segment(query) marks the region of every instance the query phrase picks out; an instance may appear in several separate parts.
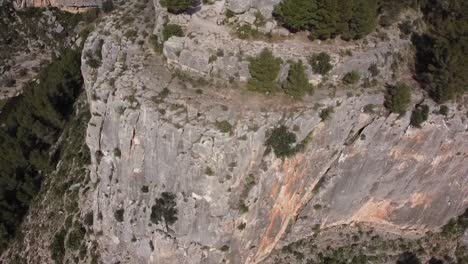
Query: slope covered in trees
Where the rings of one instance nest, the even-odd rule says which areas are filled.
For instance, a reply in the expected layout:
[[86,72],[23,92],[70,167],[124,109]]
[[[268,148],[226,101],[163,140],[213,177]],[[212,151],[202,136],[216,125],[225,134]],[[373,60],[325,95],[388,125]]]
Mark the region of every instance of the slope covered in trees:
[[278,21],[287,28],[293,32],[307,30],[312,38],[326,39],[335,37],[339,35],[344,39],[348,40],[361,38],[370,33],[375,29],[380,14],[380,25],[387,26],[396,21],[401,10],[409,6],[415,7],[418,0],[350,0],[346,1],[334,0],[284,0],[275,7],[274,14]]
[[14,235],[16,229],[27,210],[30,203],[39,190],[44,175],[56,166],[57,161],[50,154],[51,148],[56,142],[62,130],[72,111],[74,102],[78,96],[82,83],[80,68],[80,52],[69,49],[61,53],[61,57],[57,58],[39,74],[38,81],[30,83],[23,95],[10,101],[5,107],[0,117],[0,245],[0,252],[6,246],[8,239]]
[[425,16],[425,20],[429,27],[429,29],[425,34],[413,36],[413,41],[417,49],[417,60],[416,71],[418,78],[425,86],[431,97],[438,102],[443,102],[447,100],[453,99],[458,95],[468,91],[468,1],[464,0],[453,0],[449,1],[433,0],[426,0],[422,5],[422,10]]
[[314,0],[310,1],[298,0],[285,0],[275,7],[274,16],[286,27],[292,31],[309,30],[313,38],[327,39],[340,35],[346,39],[355,39],[360,38],[371,32],[375,27],[377,16],[378,5],[377,0],[352,0],[348,1],[328,0]]

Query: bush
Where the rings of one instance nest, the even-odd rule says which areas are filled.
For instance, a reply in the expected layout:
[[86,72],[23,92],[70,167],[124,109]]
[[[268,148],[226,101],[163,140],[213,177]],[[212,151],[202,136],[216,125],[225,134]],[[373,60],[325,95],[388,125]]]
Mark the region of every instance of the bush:
[[415,127],[420,128],[422,123],[426,121],[428,119],[429,113],[429,106],[425,105],[422,105],[413,110],[411,117],[411,125]]
[[400,255],[396,263],[399,264],[421,264],[421,262],[417,256],[414,253],[410,252],[404,252],[404,253]]
[[372,77],[376,77],[380,74],[380,70],[379,70],[377,65],[374,62],[368,69],[368,70],[371,74]]
[[155,200],[156,204],[152,206],[151,211],[150,219],[152,223],[157,224],[164,223],[167,229],[169,225],[173,224],[178,220],[177,215],[178,211],[176,207],[177,205],[175,200],[176,198],[175,194],[167,192],[163,192],[160,197]]
[[102,6],[101,8],[104,13],[108,13],[112,11],[114,9],[113,2],[112,0],[107,0],[102,2]]
[[393,113],[396,113],[401,115],[405,114],[411,102],[411,90],[406,84],[402,83],[398,83],[397,85],[393,86],[387,86],[387,94],[385,98],[384,106]]
[[115,219],[119,222],[123,222],[124,220],[124,209],[117,209],[114,213],[114,215]]
[[193,8],[197,5],[198,1],[196,0],[160,0],[160,5],[168,9],[168,12],[176,14],[179,14],[187,11],[192,8]]
[[331,117],[334,112],[334,108],[330,106],[331,107],[328,107],[324,109],[320,112],[320,115],[319,115],[322,121],[325,121],[331,118]]
[[77,226],[73,228],[71,232],[68,235],[67,241],[66,243],[67,247],[73,250],[78,250],[84,238],[86,233],[86,229],[80,224],[77,224]]
[[333,67],[331,63],[331,56],[324,52],[322,52],[312,56],[309,60],[310,65],[312,66],[312,71],[313,69],[314,73],[324,75],[328,73]]
[[350,71],[352,72],[349,72],[344,76],[342,80],[344,84],[348,84],[349,85],[358,83],[360,79],[360,75],[359,73],[355,71]]
[[294,145],[296,142],[296,135],[293,133],[288,131],[287,127],[283,125],[275,128],[271,131],[269,133],[268,139],[266,140],[265,145],[268,153],[272,148],[277,157],[282,158],[288,157],[294,155],[298,150]]
[[184,36],[184,33],[182,27],[178,25],[174,24],[167,24],[164,26],[163,33],[163,37],[164,41],[166,41],[173,36],[182,37]]
[[51,256],[52,260],[56,263],[62,263],[65,255],[65,242],[66,230],[62,229],[54,235],[54,238],[52,244],[48,247],[51,252]]
[[296,98],[302,98],[306,92],[311,92],[311,86],[305,72],[305,69],[302,61],[296,62],[298,63],[293,63],[290,67],[287,79],[285,81],[282,86],[285,93],[292,96]]
[[448,116],[449,112],[449,108],[445,105],[441,105],[439,109],[439,114],[446,116]]
[[219,131],[223,133],[232,133],[232,126],[228,121],[224,120],[225,121],[216,122],[216,126]]
[[273,92],[277,89],[276,80],[279,73],[282,60],[273,56],[272,52],[267,49],[265,49],[255,58],[250,59],[249,71],[252,77],[248,82],[248,89],[255,91],[269,93]]

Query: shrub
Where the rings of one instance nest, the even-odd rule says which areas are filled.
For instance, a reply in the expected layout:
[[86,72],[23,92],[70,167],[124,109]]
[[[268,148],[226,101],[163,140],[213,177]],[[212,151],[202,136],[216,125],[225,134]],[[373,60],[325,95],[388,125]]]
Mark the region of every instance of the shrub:
[[121,157],[121,150],[117,147],[115,148],[114,149],[114,156],[117,157]]
[[297,63],[293,63],[290,67],[287,79],[285,81],[282,86],[285,93],[292,96],[296,98],[302,98],[306,92],[311,91],[311,86],[306,75],[304,66],[301,60]]
[[78,250],[84,238],[86,233],[86,229],[80,224],[77,224],[68,235],[67,241],[66,243],[67,247],[73,250]]
[[107,0],[102,2],[102,6],[101,8],[104,13],[108,13],[112,11],[114,9],[113,2],[112,0]]
[[332,114],[334,113],[334,108],[330,106],[331,107],[324,108],[326,109],[321,110],[320,115],[321,120],[324,121],[330,119]]
[[164,41],[166,41],[173,36],[182,37],[184,36],[184,33],[182,27],[178,25],[174,24],[167,24],[164,26],[163,33],[162,31],[163,35]]
[[249,211],[249,207],[247,206],[243,200],[242,199],[239,203],[239,204],[238,208],[241,214],[244,214],[248,212]]
[[411,117],[411,125],[413,125],[415,127],[420,128],[422,123],[426,121],[428,119],[429,113],[429,106],[425,105],[422,105],[413,110]]
[[3,85],[6,87],[12,87],[16,84],[16,80],[14,79],[10,76],[6,76],[3,81]]
[[368,70],[371,74],[372,77],[377,77],[380,73],[380,72],[377,65],[374,62],[368,69]]
[[145,185],[141,187],[141,192],[146,193],[150,192],[149,191],[149,186]]
[[449,110],[449,108],[445,105],[441,105],[439,109],[439,114],[446,116],[448,116]]
[[177,220],[177,215],[178,211],[176,207],[177,205],[175,200],[176,198],[175,194],[168,192],[163,192],[160,198],[155,199],[155,205],[152,206],[151,211],[150,219],[152,223],[156,224],[165,223],[166,228],[170,225],[174,224]]
[[168,9],[168,12],[176,14],[179,14],[187,11],[192,8],[196,6],[198,2],[197,0],[160,0],[160,5]]
[[314,54],[309,60],[309,62],[312,67],[312,69],[314,73],[324,75],[328,73],[333,67],[331,63],[331,56],[324,52],[320,52],[322,53]]
[[398,83],[397,85],[387,87],[387,94],[385,98],[384,106],[393,113],[398,113],[396,114],[404,115],[411,102],[411,90],[406,84],[402,83]]
[[119,209],[115,211],[114,214],[115,219],[119,222],[123,222],[124,220],[124,209]]
[[216,125],[217,129],[223,133],[231,133],[232,131],[232,126],[228,121],[224,120],[225,121],[216,122]]
[[299,149],[293,145],[296,143],[296,135],[293,133],[288,131],[287,127],[283,125],[280,126],[275,128],[271,131],[269,133],[268,139],[266,140],[265,145],[267,147],[267,151],[273,150],[276,156],[282,158],[288,157],[294,155]]
[[62,263],[65,255],[65,241],[66,231],[62,228],[61,230],[54,235],[54,238],[52,244],[48,247],[51,252],[51,256],[55,263]]
[[400,255],[396,263],[399,264],[421,264],[421,262],[417,256],[414,253],[410,252],[404,252],[404,253]]
[[258,56],[250,60],[249,70],[252,77],[248,80],[248,89],[255,91],[268,93],[273,92],[277,89],[276,80],[280,70],[281,63],[281,59],[274,57],[271,51],[264,49]]
[[214,174],[214,172],[211,167],[206,167],[205,170],[205,174],[209,176],[213,176]]
[[352,84],[356,84],[360,79],[360,75],[359,73],[355,71],[350,71],[352,72],[348,72],[342,79],[343,83],[350,85]]

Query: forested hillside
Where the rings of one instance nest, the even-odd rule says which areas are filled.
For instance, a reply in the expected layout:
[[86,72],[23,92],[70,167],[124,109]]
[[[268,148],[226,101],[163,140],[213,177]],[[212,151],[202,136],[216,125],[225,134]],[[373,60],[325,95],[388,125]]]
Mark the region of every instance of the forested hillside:
[[293,32],[305,30],[310,31],[311,38],[315,38],[324,39],[333,38],[339,35],[344,39],[348,40],[361,38],[374,31],[380,14],[381,20],[381,24],[387,26],[393,23],[402,9],[411,6],[415,6],[417,0],[406,0],[402,1],[354,0],[347,1],[331,0],[285,0],[275,7],[274,14],[278,20],[282,24]]
[[39,190],[43,177],[54,168],[58,161],[54,159],[50,152],[52,147],[56,142],[73,108],[74,101],[77,97],[82,86],[82,79],[80,69],[80,52],[68,49],[58,58],[42,71],[36,81],[31,82],[20,97],[10,100],[3,110],[1,117],[0,138],[0,185],[0,252],[7,244],[7,240],[12,237],[23,216],[26,212],[31,201]]
[[467,75],[468,69],[468,2],[463,0],[444,1],[440,0],[392,0],[388,1],[380,0],[353,0],[349,1],[329,0],[284,0],[275,7],[274,15],[281,24],[293,32],[302,31],[309,31],[311,38],[327,39],[339,36],[344,40],[359,39],[374,31],[377,25],[385,27],[397,22],[400,12],[406,8],[422,9],[428,28],[425,34],[412,36],[417,50],[416,63],[416,71],[418,79],[422,82],[433,99],[440,102],[452,99],[468,90],[468,79]]
[[438,102],[443,102],[447,100],[454,99],[456,96],[468,91],[468,1],[464,0],[453,0],[449,1],[431,0],[427,0],[422,6],[426,21],[429,27],[428,31],[422,35],[414,35],[413,41],[417,49],[417,75],[419,79],[426,87],[431,97]]

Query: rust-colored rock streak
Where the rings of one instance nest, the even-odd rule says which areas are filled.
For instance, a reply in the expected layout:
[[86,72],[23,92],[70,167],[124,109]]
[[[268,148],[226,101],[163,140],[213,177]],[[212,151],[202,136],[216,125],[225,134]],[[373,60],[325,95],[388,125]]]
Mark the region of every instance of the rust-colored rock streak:
[[288,228],[290,222],[294,219],[310,198],[311,192],[308,190],[311,190],[317,182],[316,180],[309,189],[305,183],[307,175],[307,167],[304,155],[297,155],[296,157],[286,160],[279,167],[279,173],[284,173],[285,177],[281,189],[272,191],[271,198],[275,200],[275,203],[269,215],[269,224],[260,242],[258,251],[252,259],[247,260],[247,263],[258,263],[265,259],[274,248]]

